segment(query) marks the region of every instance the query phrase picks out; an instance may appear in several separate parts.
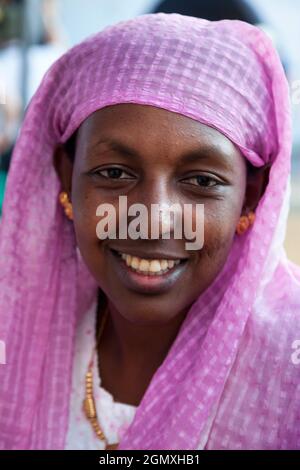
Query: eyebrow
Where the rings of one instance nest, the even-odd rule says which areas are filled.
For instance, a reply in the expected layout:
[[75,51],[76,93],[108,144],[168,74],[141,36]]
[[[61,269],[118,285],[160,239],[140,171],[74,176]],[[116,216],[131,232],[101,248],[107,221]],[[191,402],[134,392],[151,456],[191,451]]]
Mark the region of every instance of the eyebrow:
[[[208,158],[214,157],[217,158],[229,156],[227,152],[222,151],[218,145],[210,144],[201,144],[198,148],[192,149],[183,153],[182,156],[186,163],[191,163]],[[111,150],[116,151],[121,154],[138,159],[142,158],[140,153],[135,149],[124,143],[114,138],[103,138],[95,143],[89,150],[88,153],[94,154],[97,153],[98,147],[101,145],[105,145]]]
[[88,153],[94,154],[98,152],[98,147],[101,145],[105,145],[111,150],[113,150],[126,155],[137,158],[141,158],[139,152],[124,143],[112,138],[106,138],[98,141],[89,149],[88,148]]

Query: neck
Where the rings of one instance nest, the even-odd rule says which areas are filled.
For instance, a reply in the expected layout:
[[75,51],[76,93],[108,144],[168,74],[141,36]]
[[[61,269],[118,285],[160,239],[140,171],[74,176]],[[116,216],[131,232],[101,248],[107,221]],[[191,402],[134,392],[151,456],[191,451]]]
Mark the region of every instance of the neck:
[[142,325],[130,322],[116,310],[110,302],[108,306],[109,309],[108,316],[101,336],[100,343],[104,349],[109,350],[115,362],[115,366],[120,368],[120,370],[136,370],[137,372],[143,370],[155,370],[163,361],[167,355],[179,331],[180,327],[186,316],[188,308],[178,314],[168,322],[164,324],[148,325]]
[[100,339],[98,347],[98,366],[103,387],[113,395],[114,399],[120,402],[138,406],[153,376],[166,357],[179,331],[181,325],[188,311],[188,307],[165,325],[138,325],[127,320],[109,303],[109,312]]

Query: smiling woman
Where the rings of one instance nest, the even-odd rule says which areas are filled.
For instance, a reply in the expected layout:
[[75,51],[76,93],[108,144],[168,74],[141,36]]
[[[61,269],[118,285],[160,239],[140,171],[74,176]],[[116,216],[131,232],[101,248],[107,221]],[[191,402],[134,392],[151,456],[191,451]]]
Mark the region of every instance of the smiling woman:
[[[105,29],[69,51],[47,73],[28,110],[12,160],[5,199],[1,229],[0,338],[5,340],[7,364],[0,368],[1,447],[7,449],[277,449],[300,448],[299,407],[299,369],[291,359],[296,331],[300,330],[300,272],[285,256],[283,245],[289,198],[291,127],[287,83],[278,57],[267,37],[256,28],[238,21],[213,22],[175,14],[146,15]],[[152,212],[153,205],[166,209],[190,207],[189,222],[194,234],[199,235],[197,206],[204,206],[203,246],[187,250],[187,236],[175,237],[176,217],[168,222],[169,238],[165,238],[165,212]],[[108,206],[114,208],[117,236],[98,237],[99,217]],[[142,205],[147,211],[141,227],[148,236],[131,238],[129,229],[137,207]],[[149,236],[150,218],[158,221],[158,237]],[[119,204],[125,199],[129,211]]]
[[[169,322],[170,334],[172,338],[191,305],[216,277],[227,259],[241,214],[254,210],[261,194],[263,178],[247,179],[246,160],[232,142],[218,131],[185,116],[159,108],[134,104],[119,104],[98,110],[85,120],[78,131],[76,150],[73,155],[59,148],[55,154],[56,165],[65,191],[72,196],[74,226],[78,246],[87,266],[117,311],[121,313],[131,322],[156,324],[175,321],[174,325]],[[205,204],[205,243],[202,250],[187,251],[185,247],[186,239],[155,240],[139,241],[133,240],[125,234],[125,240],[108,239],[100,243],[94,227],[98,226],[97,205],[113,204],[118,215],[117,226],[125,214],[119,211],[119,196],[126,196],[128,207],[141,203],[152,213],[151,206],[155,204],[166,207]],[[141,351],[135,361],[140,364],[142,355],[149,356],[147,363],[151,374],[153,370],[151,359],[162,362],[163,357],[156,357],[155,350],[156,342],[149,338],[149,346]],[[180,262],[158,278],[145,277],[149,269],[154,272],[172,260]],[[164,331],[160,343],[170,345],[168,335]],[[121,339],[125,348],[128,343],[125,329]],[[116,253],[128,255],[126,265]],[[150,292],[158,294],[147,299],[142,295]],[[137,388],[139,383],[137,370],[135,381]],[[171,308],[175,301],[178,311]],[[131,401],[127,395],[122,400]],[[109,342],[116,346],[116,339]],[[158,332],[153,331],[155,338]]]

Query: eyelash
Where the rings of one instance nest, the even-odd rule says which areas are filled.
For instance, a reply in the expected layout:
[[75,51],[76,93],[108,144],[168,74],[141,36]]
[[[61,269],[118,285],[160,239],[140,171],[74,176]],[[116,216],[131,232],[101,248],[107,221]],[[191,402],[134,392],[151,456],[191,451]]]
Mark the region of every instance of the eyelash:
[[[111,167],[100,170],[100,169],[93,172],[93,174],[99,175],[109,180],[117,180],[134,179],[134,177],[132,175],[121,168],[117,167]],[[129,175],[125,178],[114,178],[109,176],[105,176],[101,173],[111,171],[112,169],[112,171],[117,170],[123,174]]]
[[[107,167],[109,168],[94,170],[93,174],[99,175],[104,178],[111,181],[113,180],[117,181],[124,180],[131,180],[136,178],[128,172],[121,168],[117,167]],[[193,186],[208,188],[212,188],[222,184],[219,180],[210,176],[201,174],[199,174],[180,180],[184,183]],[[115,178],[107,175],[103,175],[104,172],[114,171],[117,170],[122,174],[126,174],[128,176],[123,178],[119,177]],[[209,184],[205,185],[198,184],[198,178],[205,178]],[[195,183],[187,182],[195,179]]]
[[[181,181],[187,184],[200,187],[210,188],[215,187],[221,184],[221,182],[216,179],[206,175],[199,174],[183,180]],[[198,184],[198,179],[198,178],[205,178],[209,183],[213,183],[214,184],[204,185]],[[186,182],[189,180],[193,180],[197,181],[197,183]]]

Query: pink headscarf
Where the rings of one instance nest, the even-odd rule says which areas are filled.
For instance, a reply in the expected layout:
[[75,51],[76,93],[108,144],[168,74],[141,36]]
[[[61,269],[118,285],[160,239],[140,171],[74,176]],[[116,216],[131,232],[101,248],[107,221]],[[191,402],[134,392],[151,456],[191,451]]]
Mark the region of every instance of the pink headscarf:
[[72,223],[65,217],[58,201],[60,185],[52,163],[53,152],[57,144],[65,142],[91,113],[108,105],[130,102],[156,106],[185,115],[217,129],[230,138],[254,166],[272,163],[269,183],[256,211],[256,222],[248,233],[235,239],[225,267],[211,286],[193,304],[166,358],[154,375],[138,409],[133,422],[120,444],[119,449],[256,449],[276,449],[300,448],[300,368],[291,359],[293,342],[300,337],[300,272],[286,258],[283,246],[288,208],[291,141],[291,130],[288,87],[280,61],[269,39],[259,29],[238,21],[212,22],[176,14],[150,14],[109,27],[69,51],[51,67],[30,104],[14,152],[6,190],[1,227],[0,258],[0,339],[6,342],[7,365],[0,365],[0,449],[63,449],[67,433],[75,326],[94,298],[98,287],[84,265],[78,252]]

